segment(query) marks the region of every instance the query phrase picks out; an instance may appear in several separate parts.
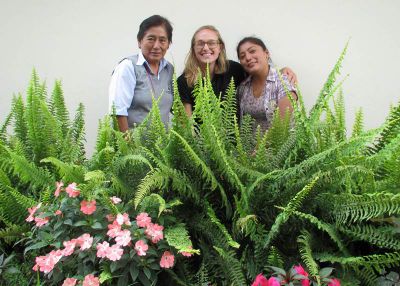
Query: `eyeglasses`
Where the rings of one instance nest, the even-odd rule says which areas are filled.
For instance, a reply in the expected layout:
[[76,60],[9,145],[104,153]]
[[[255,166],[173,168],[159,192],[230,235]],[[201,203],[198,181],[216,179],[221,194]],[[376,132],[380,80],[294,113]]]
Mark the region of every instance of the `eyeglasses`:
[[208,48],[212,49],[216,48],[219,44],[219,41],[217,40],[210,40],[206,42],[204,41],[200,40],[196,42],[195,43],[195,47],[199,49],[202,49],[207,43]]

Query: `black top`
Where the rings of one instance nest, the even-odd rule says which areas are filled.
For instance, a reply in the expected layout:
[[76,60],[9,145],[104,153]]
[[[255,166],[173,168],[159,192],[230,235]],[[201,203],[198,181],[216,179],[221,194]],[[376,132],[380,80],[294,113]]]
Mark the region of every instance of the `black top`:
[[[222,95],[222,100],[224,100],[226,93],[228,87],[231,79],[233,77],[235,84],[236,89],[239,85],[246,77],[244,70],[240,64],[236,62],[229,60],[229,64],[228,69],[225,73],[219,74],[214,75],[211,81],[215,95],[218,96]],[[188,103],[194,106],[194,97],[192,93],[193,91],[193,87],[189,87],[184,74],[181,74],[177,80],[178,88],[181,99],[183,103]]]

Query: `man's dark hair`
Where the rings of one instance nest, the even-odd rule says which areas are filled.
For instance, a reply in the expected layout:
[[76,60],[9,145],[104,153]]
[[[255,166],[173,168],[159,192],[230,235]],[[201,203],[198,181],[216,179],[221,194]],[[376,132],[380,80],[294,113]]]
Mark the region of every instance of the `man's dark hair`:
[[171,24],[168,19],[159,15],[153,15],[146,19],[141,23],[139,27],[139,31],[137,35],[137,40],[140,41],[142,40],[147,30],[148,30],[153,27],[161,26],[165,26],[164,27],[167,33],[168,40],[171,44],[172,40],[172,33],[173,29]]
[[237,48],[237,55],[239,59],[239,52],[240,46],[247,42],[249,42],[256,45],[260,46],[263,50],[268,52],[268,50],[266,46],[262,40],[256,37],[252,37],[246,37],[244,38],[238,43]]

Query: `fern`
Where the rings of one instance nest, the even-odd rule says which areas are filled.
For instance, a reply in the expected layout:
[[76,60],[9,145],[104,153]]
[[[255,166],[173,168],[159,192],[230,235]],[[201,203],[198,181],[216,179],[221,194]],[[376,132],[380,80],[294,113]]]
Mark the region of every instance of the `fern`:
[[400,252],[391,252],[393,253],[376,254],[364,256],[354,257],[339,257],[327,254],[322,254],[315,257],[320,261],[323,262],[339,263],[343,265],[348,265],[353,267],[356,266],[373,267],[377,272],[381,272],[385,268],[398,267],[400,264]]
[[167,228],[165,231],[165,238],[169,245],[176,248],[179,252],[184,252],[200,254],[200,250],[192,249],[192,244],[187,231],[184,225],[180,224],[175,226],[171,228]]
[[66,136],[68,132],[69,126],[70,128],[69,118],[69,114],[65,104],[64,97],[61,84],[61,81],[56,81],[54,87],[51,97],[50,104],[50,109],[52,113],[56,118],[59,126],[62,131],[62,136]]
[[376,138],[374,144],[368,148],[367,153],[368,154],[370,155],[378,152],[393,139],[399,134],[400,130],[400,101],[396,106],[392,108],[388,117],[381,131]]
[[40,160],[43,163],[50,163],[55,166],[58,170],[60,178],[66,182],[75,182],[79,183],[84,181],[84,177],[83,175],[85,171],[83,166],[76,165],[72,164],[68,164],[61,161],[56,158],[52,157],[51,157]]
[[370,243],[379,247],[394,250],[400,250],[400,242],[398,238],[393,235],[393,233],[384,233],[381,229],[373,227],[372,225],[352,225],[345,228],[340,226],[340,231],[344,233],[348,236],[355,240],[361,240],[366,241]]
[[233,240],[233,239],[229,233],[226,228],[219,220],[216,216],[216,215],[211,206],[208,205],[207,208],[207,214],[210,219],[212,223],[214,223],[223,234],[227,242],[231,247],[235,248],[239,248],[240,246],[237,242]]
[[164,185],[165,181],[165,177],[162,174],[158,168],[156,168],[150,171],[149,171],[147,175],[142,179],[142,182],[138,188],[136,192],[135,197],[133,201],[135,208],[137,208],[139,204],[143,199],[145,196],[149,195],[151,191],[155,188],[160,188]]
[[267,261],[267,265],[271,265],[276,267],[283,268],[284,266],[284,261],[281,255],[276,247],[272,246],[271,247],[268,256]]
[[340,56],[328,77],[328,78],[324,85],[316,102],[312,108],[310,112],[310,118],[311,122],[315,122],[326,105],[327,101],[332,94],[333,94],[334,89],[334,85],[337,76],[340,72],[341,65],[342,63],[348,47],[349,42],[347,42]]
[[316,217],[312,215],[304,213],[297,211],[293,211],[293,215],[302,219],[306,219],[307,220],[317,227],[318,229],[323,231],[327,233],[330,237],[336,244],[341,252],[346,256],[350,255],[349,254],[342,240],[336,231],[334,226],[331,225],[321,221]]
[[388,193],[373,193],[369,194],[364,194],[360,195],[346,194],[334,196],[333,200],[334,204],[331,212],[334,217],[337,224],[345,224],[366,221],[372,218],[387,214],[387,215],[398,214],[400,213],[400,195],[396,195]]
[[242,271],[241,268],[239,261],[235,258],[233,252],[229,251],[230,252],[227,252],[221,248],[215,247],[214,245],[214,249],[216,250],[223,260],[225,265],[227,266],[223,268],[228,272],[228,276],[227,277],[230,281],[232,286],[239,286],[246,285],[246,281]]
[[310,233],[304,230],[303,230],[302,234],[297,238],[297,242],[299,243],[299,249],[301,257],[303,261],[307,267],[311,275],[316,278],[317,282],[317,284],[320,284],[319,269],[319,268],[313,257],[310,243],[311,237]]
[[364,123],[364,117],[362,109],[361,108],[356,112],[354,124],[353,127],[353,129],[351,137],[353,137],[353,138],[361,135],[363,131]]
[[318,179],[318,177],[316,177],[298,193],[295,197],[290,200],[288,204],[281,213],[277,216],[273,225],[272,225],[264,243],[264,248],[269,248],[273,240],[279,233],[281,226],[286,223],[289,218],[293,213],[293,212],[301,206],[302,202],[305,198],[311,191]]

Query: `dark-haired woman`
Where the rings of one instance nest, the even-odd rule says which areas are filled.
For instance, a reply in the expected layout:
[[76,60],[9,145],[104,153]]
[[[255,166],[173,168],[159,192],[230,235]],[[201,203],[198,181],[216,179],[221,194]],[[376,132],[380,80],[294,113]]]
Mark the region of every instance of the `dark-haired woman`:
[[270,66],[269,62],[270,58],[269,52],[263,41],[255,37],[246,37],[240,41],[237,47],[237,53],[240,63],[249,76],[240,84],[237,94],[240,100],[240,109],[241,115],[248,114],[254,118],[256,125],[260,125],[262,131],[266,131],[270,126],[275,110],[279,109],[281,116],[284,116],[286,111],[292,112],[293,108],[289,99],[286,93],[286,88],[291,94],[294,100],[297,98],[295,88],[289,81],[286,75],[282,74],[282,81],[280,78],[276,69]]
[[137,54],[123,59],[116,67],[113,72],[109,89],[109,97],[110,107],[114,105],[118,121],[120,131],[124,132],[138,124],[140,124],[152,108],[152,95],[157,99],[162,96],[158,103],[162,121],[167,126],[170,120],[170,112],[173,101],[173,94],[172,83],[173,67],[164,57],[172,40],[172,33],[173,29],[169,21],[164,17],[157,15],[153,15],[143,21],[140,25],[137,37],[138,45],[141,51]]
[[[214,26],[208,25],[201,27],[195,31],[191,41],[191,46],[185,62],[185,66],[183,74],[177,79],[179,93],[188,115],[191,115],[194,107],[194,102],[193,89],[200,69],[202,76],[206,76],[206,68],[208,63],[213,90],[216,96],[224,96],[231,79],[233,78],[236,87],[245,79],[246,75],[241,65],[236,62],[227,59],[226,53],[225,44],[219,32]],[[296,76],[289,68],[284,68],[282,72],[287,73],[295,82]]]

